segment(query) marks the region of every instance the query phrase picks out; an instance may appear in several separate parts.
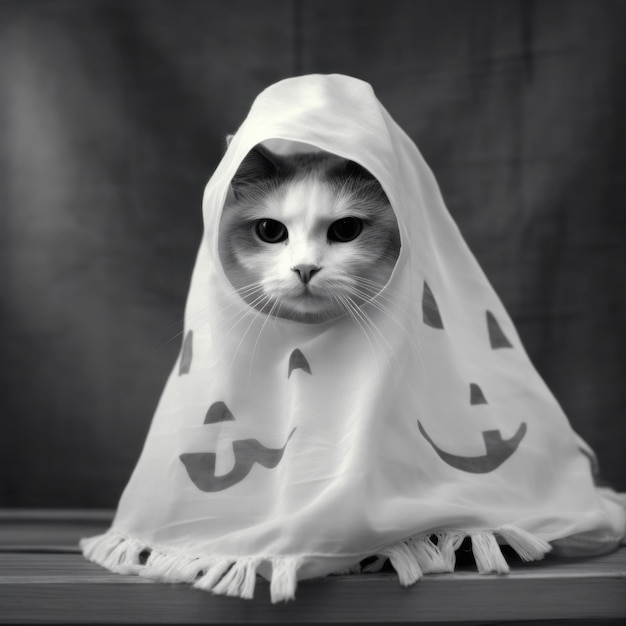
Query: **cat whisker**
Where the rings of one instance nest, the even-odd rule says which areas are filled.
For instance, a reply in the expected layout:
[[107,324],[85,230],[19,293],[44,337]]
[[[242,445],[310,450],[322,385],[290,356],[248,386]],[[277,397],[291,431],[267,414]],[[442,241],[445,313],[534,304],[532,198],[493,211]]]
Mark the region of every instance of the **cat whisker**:
[[280,306],[280,300],[278,299],[273,302],[258,332],[253,348],[250,358],[249,367],[249,376],[253,375],[252,374],[252,368],[255,356],[260,342],[261,336],[269,321],[270,320],[275,320],[274,315],[275,310]]
[[[198,319],[205,315],[209,309],[209,305],[206,305],[194,311],[185,313],[185,317],[169,324],[164,328],[169,329],[177,326],[181,329],[168,339],[156,347],[155,351],[159,351],[173,342],[183,337],[186,331],[193,328],[197,332],[204,326],[204,322],[198,324]],[[251,296],[263,289],[257,282],[235,290],[242,295]],[[224,311],[239,305],[241,302],[235,301],[223,306]],[[225,295],[218,298],[218,302],[226,300],[229,296]]]
[[162,342],[154,347],[153,353],[158,353],[162,350],[167,346],[168,346],[175,341],[182,338],[184,334],[184,329],[183,329],[165,341]]
[[356,279],[354,283],[348,287],[348,291],[349,291],[360,298],[366,303],[370,304],[381,310],[387,311],[390,304],[394,304],[393,300],[381,296],[381,294],[371,287],[366,284],[362,284],[360,280]]
[[388,288],[390,287],[385,288],[385,284],[355,274],[347,274],[345,275],[356,282],[361,286],[370,290],[373,292],[370,297],[377,297],[392,302],[396,300],[402,301],[408,304],[412,301],[406,296],[395,290]]
[[181,329],[173,335],[171,337],[154,348],[154,352],[160,352],[161,350],[175,341],[181,339],[185,334],[186,326],[191,327],[193,326],[196,318],[206,313],[209,307],[208,305],[191,313],[186,313],[183,318],[169,324],[164,327],[165,330],[169,330],[175,327],[179,327]]
[[266,305],[266,300],[269,301],[269,296],[262,294],[260,294],[246,306],[243,307],[228,328],[227,327],[226,333],[230,334],[241,322],[251,315],[255,317],[257,312],[255,308],[257,305],[262,307]]
[[371,322],[362,312],[349,296],[343,295],[336,296],[343,306],[346,311],[363,333],[368,343],[373,356],[377,364],[377,370],[380,377],[381,368],[377,350],[376,350],[368,332],[371,328],[368,322],[371,324]]
[[[252,302],[256,303],[256,300],[265,292],[261,284],[256,282],[236,290],[240,298],[233,300],[221,308],[223,313],[233,308],[237,308],[243,311],[247,309],[246,305],[253,306]],[[221,306],[221,302],[225,301],[228,296],[226,295],[218,300],[217,304]]]
[[[234,290],[240,298],[232,300],[228,304],[224,305],[222,310],[224,311],[241,305],[242,301],[248,302],[252,296],[254,296],[259,293],[263,292],[263,286],[259,283],[256,282]],[[228,299],[230,299],[230,294],[226,294],[218,299],[217,303],[220,305]]]
[[[379,328],[373,319],[369,316],[365,310],[360,307],[356,307],[361,317],[371,330],[379,343],[382,347],[386,346],[389,352],[395,360],[397,365],[399,366],[400,362],[393,347]],[[355,287],[350,291],[355,295],[359,297],[364,296]],[[375,308],[385,314],[385,308],[377,304],[376,303]],[[368,301],[373,304],[372,300]],[[355,307],[356,305],[352,302]]]
[[243,297],[255,292],[263,289],[262,284],[255,282],[248,285],[241,287],[235,288],[235,292],[239,295]]
[[[245,340],[246,337],[258,319],[258,310],[255,310],[252,306],[246,310],[242,316],[233,324],[228,332],[230,332],[244,319],[249,316],[252,316],[252,319],[245,330],[242,334],[233,354],[231,362],[231,368],[235,361],[238,353]],[[256,305],[260,306],[261,310],[271,299],[269,295],[261,295],[254,301]]]
[[270,300],[270,296],[262,293],[248,303],[248,305],[243,309],[230,327],[229,332],[233,330],[238,324],[250,315],[255,316]]
[[[426,377],[427,373],[422,357],[420,346],[416,343],[415,339],[398,317],[389,311],[386,306],[375,298],[371,298],[367,302],[382,314],[392,321],[403,333],[412,344],[419,358],[423,373]],[[360,287],[353,287],[352,291],[360,297],[367,297],[367,292],[362,291]]]

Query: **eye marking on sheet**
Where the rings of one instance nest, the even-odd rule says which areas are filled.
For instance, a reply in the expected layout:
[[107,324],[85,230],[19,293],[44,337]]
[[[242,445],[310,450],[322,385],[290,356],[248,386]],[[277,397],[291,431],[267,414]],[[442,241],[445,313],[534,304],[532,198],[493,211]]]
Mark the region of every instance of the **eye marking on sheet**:
[[272,470],[280,463],[287,445],[295,431],[295,427],[291,432],[282,448],[274,449],[268,448],[255,439],[234,440],[232,444],[235,461],[232,471],[220,476],[216,476],[216,453],[211,452],[203,453],[183,453],[179,457],[186,469],[190,479],[199,490],[209,493],[225,490],[239,483],[247,477],[255,463]]
[[486,311],[486,315],[489,338],[492,349],[507,348],[512,348],[512,345],[502,330],[494,315],[490,311]]
[[443,329],[444,327],[438,306],[431,290],[427,283],[424,281],[422,301],[422,311],[424,324],[436,329]]
[[189,330],[186,335],[183,344],[179,367],[179,376],[189,373],[191,366],[193,354],[193,330]]
[[433,448],[440,458],[447,464],[456,469],[467,472],[480,474],[490,472],[495,470],[514,454],[527,431],[526,423],[522,422],[517,431],[510,439],[503,439],[499,430],[482,431],[487,454],[481,456],[469,457],[454,455],[446,452],[437,446],[418,420],[418,426],[421,433]]
[[212,404],[207,412],[204,422],[204,424],[210,424],[228,421],[233,421],[235,418],[224,402],[219,401]]
[[473,405],[486,404],[488,403],[486,399],[482,390],[478,384],[474,383],[470,383],[470,404]]
[[293,371],[297,369],[301,369],[310,375],[312,374],[310,366],[306,358],[303,353],[299,349],[295,349],[291,354],[289,359],[288,374],[289,379]]

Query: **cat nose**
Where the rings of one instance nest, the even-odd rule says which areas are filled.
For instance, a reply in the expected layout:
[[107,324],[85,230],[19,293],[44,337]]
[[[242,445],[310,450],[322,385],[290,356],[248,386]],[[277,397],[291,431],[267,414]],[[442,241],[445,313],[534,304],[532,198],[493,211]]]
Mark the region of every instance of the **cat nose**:
[[306,264],[301,264],[293,267],[292,270],[297,273],[301,281],[306,285],[310,281],[314,274],[321,270],[322,268],[314,265]]

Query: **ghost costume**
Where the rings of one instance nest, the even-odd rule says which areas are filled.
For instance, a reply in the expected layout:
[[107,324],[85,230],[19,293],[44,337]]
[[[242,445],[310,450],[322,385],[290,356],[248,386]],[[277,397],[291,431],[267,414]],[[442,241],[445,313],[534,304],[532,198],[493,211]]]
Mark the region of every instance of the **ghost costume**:
[[[391,118],[367,83],[343,75],[312,75],[283,80],[259,94],[206,187],[203,202],[204,232],[188,292],[182,350],[162,393],[138,463],[122,495],[113,524],[106,534],[82,540],[83,555],[111,571],[191,584],[200,589],[247,598],[253,595],[257,574],[269,580],[273,602],[294,598],[297,581],[344,571],[372,570],[389,560],[403,585],[412,584],[425,574],[454,571],[456,549],[469,536],[478,571],[505,573],[508,568],[499,546],[508,544],[525,560],[536,560],[554,548],[567,555],[592,555],[616,549],[626,533],[624,496],[593,484],[592,451],[573,431],[564,413],[529,360],[511,320],[448,213],[435,180],[414,143]],[[327,323],[305,324],[270,316],[248,306],[227,280],[217,253],[218,223],[232,177],[248,152],[261,141],[283,152],[309,145],[358,162],[376,177],[387,194],[398,221],[402,246],[388,285],[354,317],[347,315]]]

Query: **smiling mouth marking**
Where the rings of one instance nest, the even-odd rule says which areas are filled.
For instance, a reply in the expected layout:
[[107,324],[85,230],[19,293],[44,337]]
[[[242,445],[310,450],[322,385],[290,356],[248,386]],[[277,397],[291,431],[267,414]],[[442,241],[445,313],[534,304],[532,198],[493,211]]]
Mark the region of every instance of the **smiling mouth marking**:
[[257,463],[269,469],[274,468],[280,463],[287,445],[296,429],[294,428],[289,435],[283,447],[278,449],[267,448],[256,439],[233,440],[232,444],[235,461],[234,467],[226,474],[219,476],[215,475],[216,461],[216,453],[211,452],[203,453],[183,453],[179,457],[186,469],[189,477],[197,488],[204,492],[217,492],[233,486],[245,479],[250,472],[254,464]]
[[418,426],[421,433],[430,444],[441,459],[450,466],[463,471],[473,473],[487,473],[496,469],[512,456],[527,432],[526,422],[521,423],[516,433],[509,439],[503,439],[499,430],[482,431],[487,454],[481,456],[469,457],[454,455],[446,452],[437,446],[418,420]]

